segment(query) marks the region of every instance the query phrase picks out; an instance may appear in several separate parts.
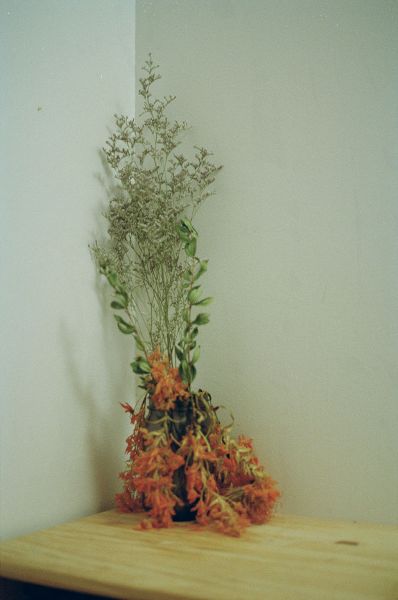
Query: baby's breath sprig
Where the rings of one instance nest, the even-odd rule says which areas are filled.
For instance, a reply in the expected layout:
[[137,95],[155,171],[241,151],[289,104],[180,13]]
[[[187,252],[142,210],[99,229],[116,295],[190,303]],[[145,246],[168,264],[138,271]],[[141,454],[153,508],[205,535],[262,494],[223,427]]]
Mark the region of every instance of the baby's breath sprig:
[[187,324],[184,319],[187,298],[185,276],[194,256],[186,252],[178,227],[183,218],[192,219],[202,202],[213,193],[210,188],[220,167],[212,162],[210,152],[202,147],[194,147],[194,155],[192,159],[177,151],[183,134],[188,127],[186,122],[171,121],[167,114],[168,106],[175,100],[175,96],[153,97],[152,87],[161,76],[150,54],[144,65],[139,92],[142,102],[142,111],[137,121],[124,115],[115,115],[115,130],[106,142],[104,154],[114,174],[117,185],[105,215],[108,222],[108,240],[103,244],[96,243],[91,247],[98,265],[106,263],[125,291],[132,326],[141,332],[139,349],[147,355],[157,348],[168,357],[170,364],[175,364],[175,347]]

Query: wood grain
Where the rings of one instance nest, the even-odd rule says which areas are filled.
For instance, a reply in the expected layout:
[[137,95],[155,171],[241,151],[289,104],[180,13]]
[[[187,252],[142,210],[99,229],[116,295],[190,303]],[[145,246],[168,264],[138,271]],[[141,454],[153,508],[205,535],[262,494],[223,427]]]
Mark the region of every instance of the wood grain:
[[129,598],[139,600],[313,600],[398,600],[398,527],[346,522],[322,521],[303,517],[277,516],[267,525],[251,527],[241,538],[231,538],[188,524],[178,524],[169,530],[139,531],[134,529],[139,516],[109,511],[2,543],[0,547],[1,575],[8,578],[118,598]]

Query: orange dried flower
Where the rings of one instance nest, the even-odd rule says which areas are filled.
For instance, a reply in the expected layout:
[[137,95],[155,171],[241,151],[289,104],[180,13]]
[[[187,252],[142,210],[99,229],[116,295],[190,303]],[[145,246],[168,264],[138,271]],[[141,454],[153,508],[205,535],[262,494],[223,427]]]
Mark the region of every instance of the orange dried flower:
[[162,356],[158,348],[148,357],[148,361],[151,367],[151,375],[154,383],[149,382],[148,386],[152,391],[152,399],[153,403],[157,409],[167,411],[173,409],[177,398],[188,398],[190,394],[186,386],[182,381],[177,368],[171,368],[167,357]]
[[181,441],[180,452],[183,456],[190,457],[194,464],[196,461],[206,461],[215,462],[217,459],[216,453],[212,451],[209,444],[207,444],[203,435],[198,433],[194,434],[193,430],[189,429],[187,433]]
[[125,403],[120,403],[125,412],[129,413],[133,415],[134,415],[134,410],[132,406],[128,403],[127,402]]
[[122,512],[135,512],[143,510],[142,503],[138,499],[133,497],[128,489],[124,489],[124,491],[115,495],[115,502],[118,509]]
[[281,493],[276,489],[274,481],[271,478],[267,477],[263,480],[244,487],[243,505],[245,506],[249,518],[252,523],[260,524],[266,522],[271,516],[275,504]]
[[[251,523],[264,523],[269,519],[280,494],[275,483],[265,472],[254,453],[252,440],[244,435],[235,440],[230,435],[230,428],[222,428],[216,418],[206,420],[205,416],[192,424],[181,439],[171,436],[167,427],[160,426],[157,430],[148,430],[145,418],[146,405],[145,400],[137,414],[128,403],[121,405],[130,415],[134,428],[133,432],[127,439],[127,450],[130,460],[126,469],[120,476],[124,483],[124,491],[115,498],[120,511],[135,511],[145,509],[149,516],[140,525],[141,529],[168,527],[172,524],[176,508],[183,505],[182,497],[191,504],[197,524],[208,526],[227,535],[238,536]],[[167,359],[157,350],[149,358],[151,373],[146,381],[150,396],[155,407],[164,410],[173,407],[176,399],[191,396],[176,370],[171,368]],[[176,471],[183,468],[185,475],[185,492],[178,487],[184,479],[176,475]]]
[[186,467],[185,472],[186,476],[187,494],[188,502],[191,503],[195,502],[196,500],[200,498],[203,487],[203,480],[198,464],[194,463],[190,466]]
[[130,482],[136,492],[142,494],[143,504],[149,511],[152,526],[156,528],[161,527],[169,527],[172,523],[172,517],[175,513],[175,507],[183,502],[174,493],[174,485],[173,478],[174,472],[184,464],[184,458],[174,452],[169,445],[161,445],[162,439],[157,439],[147,430],[143,429],[142,434],[145,440],[145,447],[136,457],[131,466]]

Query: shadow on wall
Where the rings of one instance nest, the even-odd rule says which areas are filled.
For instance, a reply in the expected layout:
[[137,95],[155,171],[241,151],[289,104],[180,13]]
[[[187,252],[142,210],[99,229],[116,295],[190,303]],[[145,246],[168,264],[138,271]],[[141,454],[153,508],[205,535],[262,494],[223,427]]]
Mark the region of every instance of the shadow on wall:
[[[104,510],[113,506],[113,496],[118,486],[117,477],[122,468],[126,419],[119,402],[131,401],[131,381],[126,379],[126,366],[129,360],[128,352],[123,344],[115,344],[113,333],[114,324],[109,317],[109,310],[104,288],[100,284],[97,277],[96,284],[101,306],[101,329],[98,333],[98,342],[103,348],[103,362],[105,370],[97,380],[93,374],[89,375],[80,364],[77,355],[73,331],[66,324],[61,324],[59,336],[65,362],[66,371],[74,400],[80,405],[79,414],[85,418],[86,443],[82,444],[89,454],[90,464],[89,476],[95,489],[96,510]],[[98,380],[103,383],[103,390],[98,390]]]
[[[110,293],[107,282],[97,273],[94,278],[93,288],[100,307],[97,332],[99,349],[95,358],[100,360],[97,369],[91,365],[88,371],[79,360],[79,353],[75,343],[76,337],[71,327],[64,323],[60,325],[59,337],[64,357],[67,376],[73,397],[80,406],[80,414],[85,416],[86,442],[83,446],[88,449],[90,460],[90,474],[95,492],[97,510],[104,510],[113,506],[114,494],[119,488],[118,474],[123,468],[125,438],[128,430],[128,421],[119,403],[126,402],[134,404],[135,391],[133,378],[128,369],[134,350],[130,337],[123,336],[117,331],[110,307]],[[95,174],[109,198],[114,191],[111,175],[101,156],[105,177]],[[100,209],[93,218],[98,224],[97,232],[103,229],[103,223],[99,224]]]

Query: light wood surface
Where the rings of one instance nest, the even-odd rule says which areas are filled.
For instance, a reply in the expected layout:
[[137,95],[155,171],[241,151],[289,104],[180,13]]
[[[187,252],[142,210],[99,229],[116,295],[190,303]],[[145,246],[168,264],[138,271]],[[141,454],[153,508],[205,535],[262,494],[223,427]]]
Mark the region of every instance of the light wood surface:
[[241,538],[231,538],[188,524],[179,524],[169,530],[137,531],[133,528],[140,517],[108,511],[3,543],[0,547],[1,573],[3,577],[113,597],[141,600],[357,600],[398,600],[398,527],[346,522],[324,521],[301,517],[277,516],[267,525],[250,527]]

